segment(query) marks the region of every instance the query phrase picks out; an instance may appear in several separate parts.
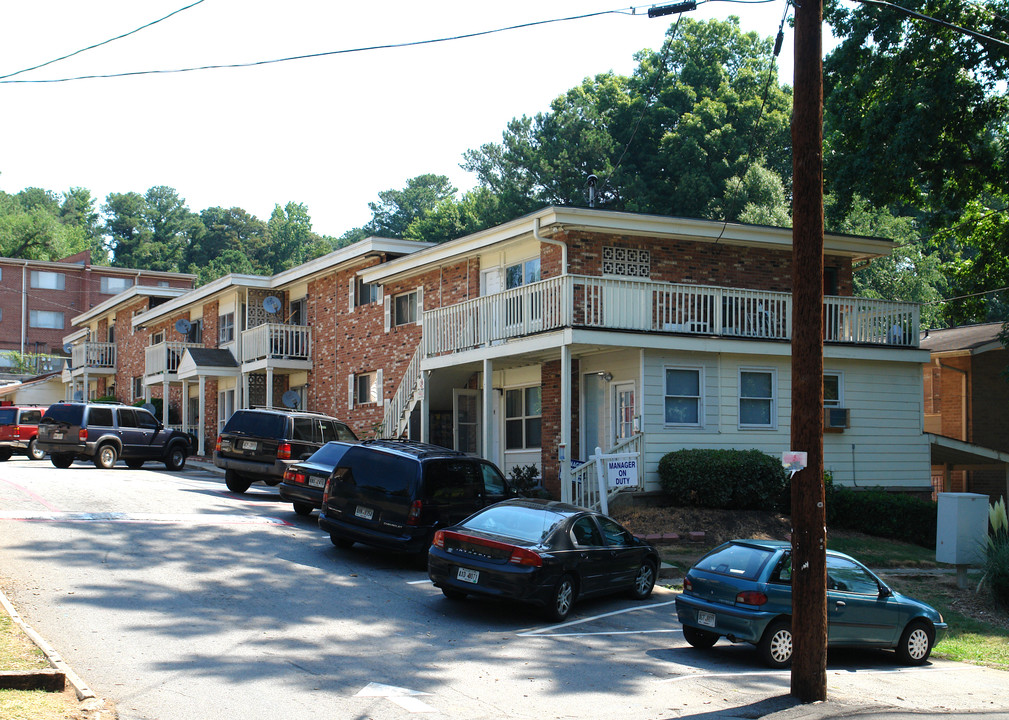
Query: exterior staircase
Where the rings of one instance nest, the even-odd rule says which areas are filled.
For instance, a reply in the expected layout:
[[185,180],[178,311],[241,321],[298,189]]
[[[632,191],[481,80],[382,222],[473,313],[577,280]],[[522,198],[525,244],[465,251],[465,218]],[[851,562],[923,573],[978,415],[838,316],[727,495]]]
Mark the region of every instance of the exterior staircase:
[[377,436],[381,438],[398,438],[408,431],[411,413],[423,395],[423,377],[420,366],[423,344],[419,344],[408,366],[401,382],[395,394],[386,406],[383,421],[378,430]]

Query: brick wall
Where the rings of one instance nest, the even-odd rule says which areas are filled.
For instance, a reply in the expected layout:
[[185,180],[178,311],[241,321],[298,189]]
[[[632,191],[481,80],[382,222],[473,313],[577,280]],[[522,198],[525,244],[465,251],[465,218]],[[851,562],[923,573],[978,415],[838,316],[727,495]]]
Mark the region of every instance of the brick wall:
[[145,350],[149,343],[149,334],[145,331],[134,333],[132,329],[132,317],[149,308],[149,298],[141,297],[116,311],[116,345],[117,351],[116,396],[119,401],[126,403],[131,402],[131,390],[134,377],[143,377],[145,369]]
[[308,373],[308,388],[306,394],[306,409],[339,416],[337,412],[338,380],[334,373],[337,355],[337,334],[338,318],[347,314],[347,275],[344,273],[343,298],[341,303],[337,272],[309,282],[305,322],[312,327],[312,368]]
[[970,359],[966,357],[942,358],[940,368],[939,410],[941,417],[941,435],[971,442],[970,429],[967,425],[965,414],[971,412],[965,406],[965,401],[969,394],[970,381],[968,376],[965,381],[965,375],[970,369]]
[[[561,362],[557,360],[543,363],[541,370],[541,396],[542,406],[541,425],[542,469],[541,474],[544,487],[557,499],[561,496],[557,453],[561,440]],[[579,443],[580,414],[578,385],[579,369],[579,360],[572,360],[571,392],[572,402],[572,446],[568,449],[567,458],[581,457]]]
[[973,442],[989,448],[1009,452],[1009,384],[1004,373],[1009,364],[1009,351],[1002,349],[985,352],[973,356],[972,367],[971,407],[972,415]]

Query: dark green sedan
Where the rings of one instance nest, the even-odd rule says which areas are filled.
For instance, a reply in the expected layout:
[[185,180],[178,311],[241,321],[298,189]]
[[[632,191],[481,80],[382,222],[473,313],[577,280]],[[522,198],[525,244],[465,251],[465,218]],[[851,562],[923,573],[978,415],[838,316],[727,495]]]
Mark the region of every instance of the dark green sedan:
[[[763,661],[771,667],[780,668],[789,665],[792,655],[791,610],[791,548],[788,542],[757,540],[733,540],[714,549],[698,561],[685,575],[683,592],[676,600],[677,615],[688,643],[696,648],[711,648],[721,636],[733,642],[748,642],[755,645]],[[935,643],[941,639],[947,628],[940,613],[927,604],[897,593],[859,562],[844,554],[826,551],[827,581],[828,647],[894,648],[899,659],[906,664],[919,665],[926,662]]]

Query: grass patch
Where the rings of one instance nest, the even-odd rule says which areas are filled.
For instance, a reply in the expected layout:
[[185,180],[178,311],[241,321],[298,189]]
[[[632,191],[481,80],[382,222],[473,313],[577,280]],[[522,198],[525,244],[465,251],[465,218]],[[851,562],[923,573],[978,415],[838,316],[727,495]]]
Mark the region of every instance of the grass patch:
[[69,691],[70,697],[65,693],[50,693],[42,691],[7,690],[0,689],[0,716],[5,720],[63,720],[82,716],[75,712],[76,700],[71,700],[74,691]]
[[851,532],[836,531],[827,533],[827,545],[829,549],[850,555],[870,568],[936,568],[935,551],[918,545]]
[[[4,612],[0,617],[0,670],[31,670],[48,668],[49,664],[45,656],[35,645]],[[6,718],[6,714],[0,716]]]

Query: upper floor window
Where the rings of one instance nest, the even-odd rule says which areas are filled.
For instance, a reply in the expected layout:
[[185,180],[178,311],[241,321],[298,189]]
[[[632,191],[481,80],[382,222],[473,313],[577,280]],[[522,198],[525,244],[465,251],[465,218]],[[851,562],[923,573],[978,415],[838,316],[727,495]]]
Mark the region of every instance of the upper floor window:
[[626,277],[637,277],[646,278],[650,277],[650,254],[648,250],[607,246],[603,246],[602,251],[602,275],[614,275]]
[[665,425],[685,425],[698,426],[701,421],[701,408],[702,404],[701,393],[701,368],[665,368],[665,379],[664,418]]
[[306,324],[307,317],[306,310],[307,303],[306,298],[300,298],[290,303],[290,312],[288,316],[288,323],[294,325],[302,326]]
[[233,311],[219,316],[218,322],[219,336],[218,340],[220,344],[231,342],[235,340],[235,315]]
[[30,280],[31,288],[36,289],[61,290],[65,290],[65,277],[63,273],[44,271],[36,271],[32,270]]
[[152,346],[165,342],[165,335],[164,331],[159,331],[153,334],[152,332],[150,343]]
[[64,313],[55,311],[30,310],[29,325],[34,328],[55,329],[64,329]]
[[186,341],[190,343],[202,343],[202,327],[203,323],[202,318],[191,322],[189,330],[186,337]]
[[399,295],[394,298],[393,317],[393,324],[398,326],[417,322],[418,316],[418,294],[416,290],[412,292]]
[[161,280],[157,282],[157,287],[170,287],[170,285],[169,281],[165,280]]
[[133,282],[132,278],[124,277],[102,277],[100,280],[100,289],[101,293],[110,294],[117,294],[124,291],[133,286]]
[[357,277],[352,282],[352,289],[353,293],[352,306],[357,307],[373,303],[378,301],[379,291],[379,285],[375,284],[365,283],[361,278]]
[[539,386],[505,390],[505,421],[506,449],[510,450],[514,449],[541,448],[541,390]]
[[775,370],[746,369],[739,371],[739,427],[768,428],[774,427],[776,398],[775,393]]
[[521,286],[537,282],[541,279],[541,268],[540,259],[539,257],[505,267],[505,283],[506,289],[510,289]]

